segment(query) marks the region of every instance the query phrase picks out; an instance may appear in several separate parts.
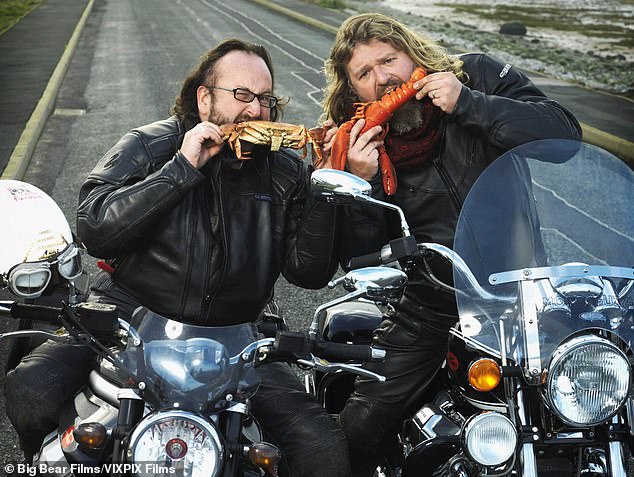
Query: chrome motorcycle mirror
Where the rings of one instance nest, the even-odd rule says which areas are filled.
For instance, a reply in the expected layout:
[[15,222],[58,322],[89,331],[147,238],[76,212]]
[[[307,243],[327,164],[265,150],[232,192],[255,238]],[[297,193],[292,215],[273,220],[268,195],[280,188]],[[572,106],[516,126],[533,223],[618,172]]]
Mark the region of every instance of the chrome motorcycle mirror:
[[348,172],[331,169],[321,169],[313,172],[311,176],[311,190],[313,195],[316,199],[339,205],[349,205],[356,201],[370,203],[396,211],[399,215],[403,237],[410,236],[408,225],[403,212],[400,207],[390,203],[381,201],[371,197],[371,185],[366,181]]
[[331,169],[321,169],[313,172],[311,176],[311,189],[314,197],[334,204],[342,205],[349,204],[361,198],[370,196],[371,190],[371,185],[366,181],[348,172]]

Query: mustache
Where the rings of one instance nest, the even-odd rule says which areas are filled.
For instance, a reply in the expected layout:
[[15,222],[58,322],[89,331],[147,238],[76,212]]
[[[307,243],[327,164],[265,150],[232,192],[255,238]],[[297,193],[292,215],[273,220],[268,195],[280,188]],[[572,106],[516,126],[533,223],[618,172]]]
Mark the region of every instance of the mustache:
[[386,94],[388,90],[390,90],[401,85],[403,82],[399,80],[394,80],[380,86],[377,90],[377,95],[379,98]]

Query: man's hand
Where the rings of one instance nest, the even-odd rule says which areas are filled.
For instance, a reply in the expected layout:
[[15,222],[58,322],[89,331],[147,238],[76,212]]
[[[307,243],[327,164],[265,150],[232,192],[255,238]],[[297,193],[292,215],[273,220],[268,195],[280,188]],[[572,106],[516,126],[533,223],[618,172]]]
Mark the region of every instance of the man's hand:
[[[207,163],[209,159],[219,153],[224,145],[223,134],[218,125],[207,121],[203,121],[190,130],[186,132],[180,150],[187,160],[198,170]],[[212,144],[208,147],[204,146],[205,141]]]
[[359,135],[365,124],[365,119],[360,119],[353,127],[350,134],[350,138],[347,163],[348,170],[359,177],[369,181],[378,173],[379,166],[378,161],[379,154],[378,147],[383,145],[383,140],[378,138],[382,131],[382,126],[375,126],[359,136]]
[[454,110],[462,89],[462,84],[454,74],[450,72],[436,72],[428,75],[414,84],[414,88],[421,90],[416,94],[416,98],[420,100],[427,96],[431,99],[434,105],[438,107],[447,114],[451,114]]

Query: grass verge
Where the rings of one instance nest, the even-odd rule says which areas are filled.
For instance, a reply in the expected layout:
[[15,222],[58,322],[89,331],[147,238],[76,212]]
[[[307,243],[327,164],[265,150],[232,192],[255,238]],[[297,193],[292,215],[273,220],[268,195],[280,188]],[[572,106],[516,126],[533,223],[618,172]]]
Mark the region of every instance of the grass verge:
[[46,0],[0,0],[0,36],[7,31],[23,17],[42,4]]

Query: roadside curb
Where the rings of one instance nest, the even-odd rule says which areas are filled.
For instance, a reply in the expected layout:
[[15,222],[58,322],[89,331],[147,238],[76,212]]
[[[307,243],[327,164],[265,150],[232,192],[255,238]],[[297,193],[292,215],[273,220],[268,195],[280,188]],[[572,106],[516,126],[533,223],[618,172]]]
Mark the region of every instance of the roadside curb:
[[333,35],[337,33],[338,28],[325,23],[311,17],[306,16],[302,14],[277,4],[264,0],[251,0],[251,1],[267,8],[295,19],[299,21],[323,30],[332,33]]
[[[634,143],[588,125],[584,123],[580,123],[582,128],[582,140],[586,142],[602,148],[617,156],[634,169]],[[338,28],[302,14],[267,0],[251,0],[251,1],[274,11],[281,13],[299,21],[331,33],[336,34]]]
[[581,123],[583,135],[582,137],[583,141],[600,147],[612,153],[620,158],[632,168],[634,169],[634,143],[618,137],[583,123]]
[[79,21],[42,95],[28,121],[12,153],[0,179],[10,179],[21,180],[25,173],[38,140],[54,107],[57,95],[65,76],[89,15],[93,7],[94,0],[90,0]]

